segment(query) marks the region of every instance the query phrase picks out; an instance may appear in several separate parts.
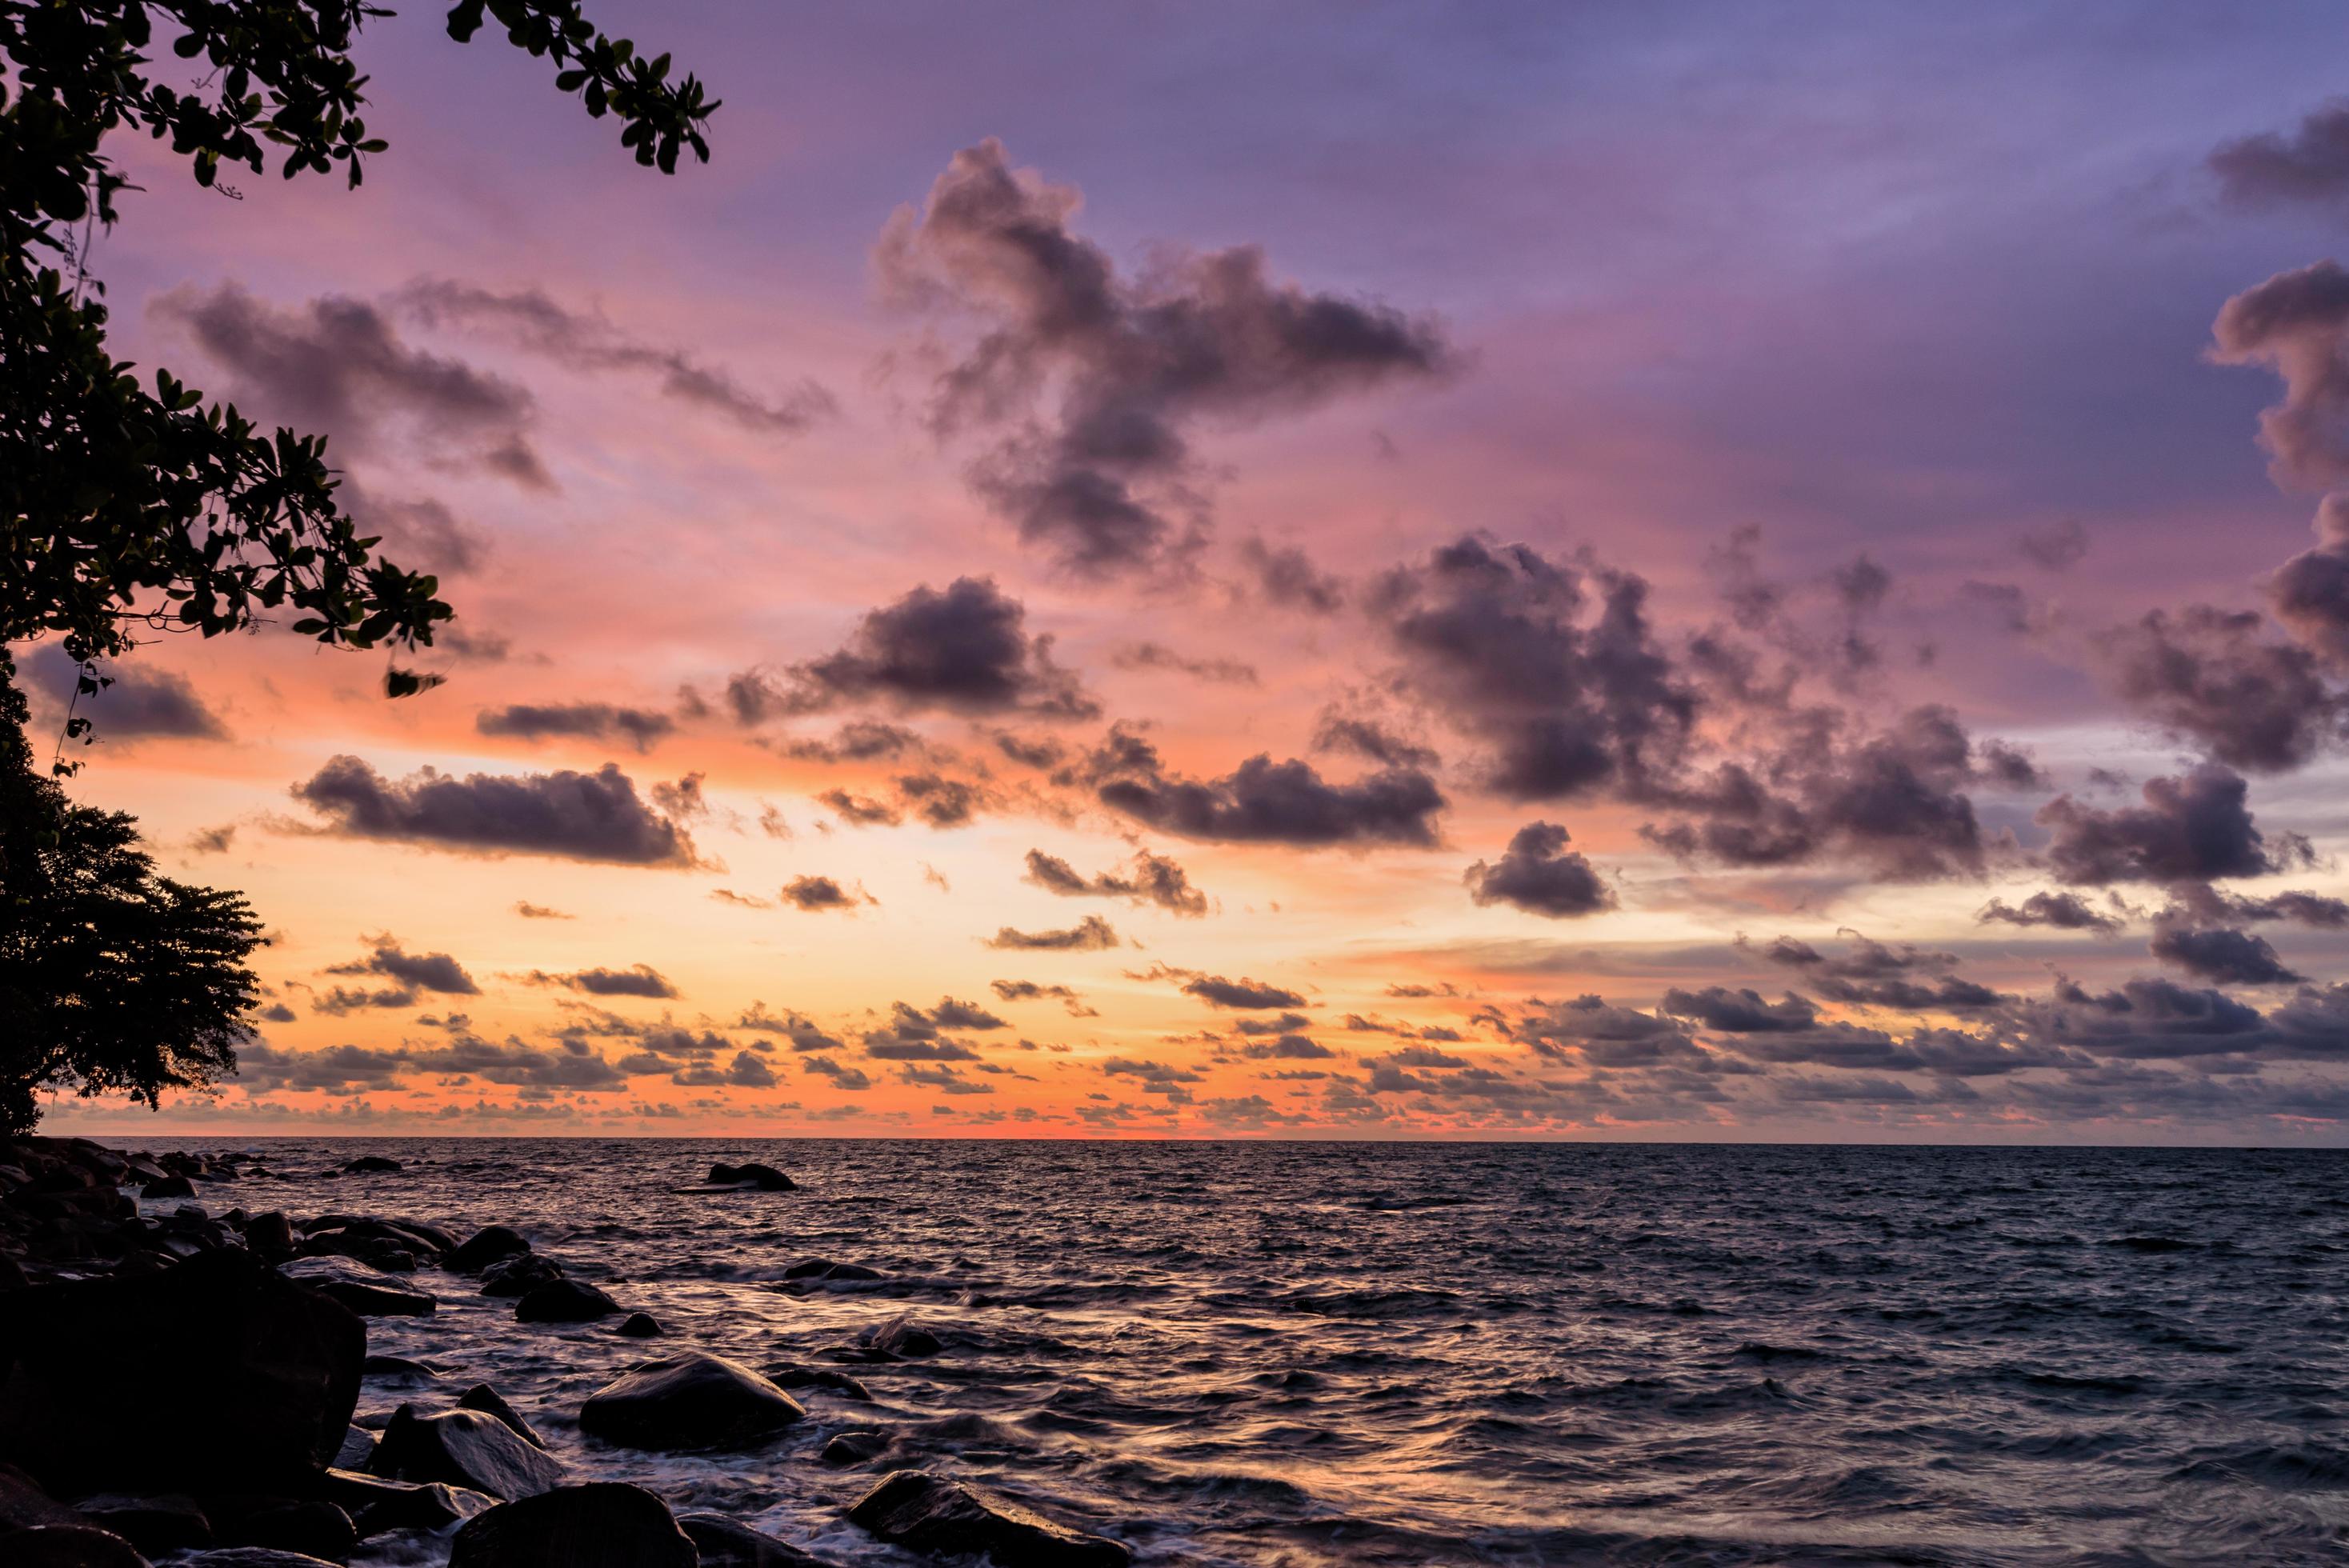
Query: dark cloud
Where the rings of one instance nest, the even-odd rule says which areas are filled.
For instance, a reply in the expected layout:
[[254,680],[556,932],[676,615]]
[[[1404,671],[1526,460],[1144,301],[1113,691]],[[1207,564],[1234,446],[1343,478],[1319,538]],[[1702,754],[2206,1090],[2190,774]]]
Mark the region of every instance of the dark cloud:
[[311,1004],[314,1011],[326,1016],[342,1016],[357,1011],[374,1009],[400,1009],[418,1006],[419,998],[414,990],[408,987],[384,988],[370,992],[363,988],[337,986],[314,997]]
[[680,349],[652,346],[633,338],[599,315],[571,310],[536,288],[504,294],[444,280],[421,280],[399,294],[402,304],[429,325],[484,327],[502,332],[530,350],[573,369],[647,372],[657,378],[664,397],[719,413],[744,428],[765,433],[793,435],[837,411],[833,397],[819,384],[804,379],[780,398],[763,399],[742,387],[728,373],[704,364]]
[[513,906],[514,913],[525,919],[554,919],[567,920],[576,918],[572,914],[549,907],[536,904],[526,901],[518,901]]
[[593,995],[657,998],[676,998],[679,994],[673,985],[649,965],[639,963],[624,971],[600,967],[559,975],[533,972],[527,977],[532,984],[557,985]]
[[2177,966],[2199,977],[2222,985],[2260,985],[2302,982],[2306,978],[2286,967],[2271,944],[2263,937],[2231,927],[2198,928],[2167,918],[2157,923],[2148,950],[2160,962]]
[[2313,525],[2318,543],[2286,561],[2269,579],[2269,606],[2288,634],[2336,675],[2349,673],[2349,495],[2334,494],[2323,499]]
[[404,423],[436,462],[463,461],[537,490],[552,489],[553,481],[528,438],[535,409],[529,393],[513,383],[405,345],[388,316],[371,304],[329,295],[285,310],[262,303],[232,283],[207,294],[183,289],[157,300],[157,312],[184,326],[205,354],[229,373],[234,399],[277,420],[329,432],[341,452],[376,454],[388,424]]
[[1433,770],[1441,759],[1433,749],[1399,735],[1379,720],[1333,710],[1325,712],[1318,723],[1312,744],[1315,750],[1343,752],[1360,756],[1383,767]]
[[337,1094],[393,1090],[402,1087],[402,1074],[411,1066],[411,1055],[406,1048],[380,1048],[345,1044],[307,1051],[285,1050],[257,1041],[238,1047],[236,1084],[250,1094],[262,1095],[285,1089],[322,1091]]
[[1576,917],[1615,907],[1617,896],[1583,855],[1565,850],[1569,837],[1565,828],[1538,820],[1517,830],[1498,862],[1476,861],[1463,878],[1474,902],[1480,906],[1502,903],[1550,918]]
[[2299,890],[2289,890],[2264,896],[2243,895],[2221,890],[2201,882],[2180,882],[2168,888],[2174,907],[2164,914],[2205,923],[2233,922],[2283,922],[2318,929],[2337,930],[2349,928],[2349,901]]
[[1120,647],[1112,655],[1112,664],[1119,668],[1163,670],[1185,675],[1206,683],[1252,686],[1259,684],[1259,675],[1253,665],[1227,658],[1185,656],[1158,643],[1146,641]]
[[551,1051],[533,1047],[510,1037],[504,1043],[493,1043],[460,1028],[443,1047],[415,1051],[412,1060],[421,1069],[478,1078],[492,1083],[538,1088],[607,1091],[626,1088],[628,1075],[599,1053],[575,1041]]
[[823,710],[844,703],[885,702],[905,711],[939,710],[972,715],[1023,714],[1050,720],[1097,717],[1100,709],[1071,673],[1052,662],[1050,636],[1028,634],[1024,607],[988,579],[963,577],[941,592],[923,584],[892,603],[870,611],[844,644],[831,655],[793,666],[781,681],[757,670],[735,676],[728,685],[727,700],[741,723]]
[[1251,1041],[1241,1047],[1241,1055],[1251,1059],[1304,1060],[1330,1058],[1336,1055],[1330,1048],[1301,1034],[1284,1031],[1270,1038]]
[[1785,993],[1778,1003],[1769,1003],[1751,988],[1733,989],[1716,985],[1695,991],[1676,987],[1667,991],[1658,1011],[1715,1032],[1738,1035],[1812,1030],[1820,1021],[1815,1006],[1800,994]]
[[1005,926],[985,944],[990,948],[1008,950],[1045,951],[1093,951],[1119,947],[1123,942],[1111,925],[1099,915],[1086,915],[1076,927],[1030,933]]
[[67,710],[93,722],[95,732],[106,740],[125,741],[151,738],[227,740],[229,730],[184,677],[165,670],[117,660],[101,661],[93,667],[99,689],[93,693],[78,693],[83,670],[56,644],[42,644],[23,661],[24,686],[47,717],[53,716],[60,725]]
[[550,774],[450,776],[428,767],[404,780],[388,781],[361,758],[338,755],[291,793],[331,820],[327,830],[344,836],[425,845],[474,854],[527,853],[634,865],[689,867],[698,863],[690,838],[683,828],[647,808],[628,778],[611,763],[591,775],[566,769]]
[[830,809],[845,823],[857,827],[898,825],[903,820],[901,810],[890,802],[857,794],[843,789],[835,789],[823,792],[816,797],[817,800]]
[[680,1086],[765,1088],[776,1087],[778,1081],[771,1068],[758,1057],[747,1051],[738,1051],[730,1063],[722,1068],[712,1063],[679,1068],[671,1074],[671,1081]]
[[2095,994],[2067,981],[2059,983],[2051,996],[2021,1011],[2016,1023],[2029,1037],[2059,1046],[2130,1058],[2190,1058],[2259,1049],[2271,1037],[2260,1010],[2213,989],[2183,987],[2164,978],[2127,980],[2118,990]]
[[1333,614],[1344,605],[1345,591],[1341,579],[1320,571],[1302,550],[1293,546],[1272,546],[1257,536],[1243,540],[1237,549],[1243,565],[1252,577],[1257,594],[1269,603],[1318,615]]
[[534,740],[550,737],[578,738],[598,739],[623,738],[641,753],[675,729],[675,721],[663,713],[597,703],[517,705],[478,712],[475,721],[477,730],[485,736],[508,737]]
[[1215,1006],[1237,1010],[1259,1010],[1304,1006],[1307,1001],[1302,993],[1244,977],[1236,981],[1216,975],[1193,975],[1181,986],[1181,990]]
[[2213,758],[2232,767],[2265,771],[2296,769],[2341,740],[2344,705],[2324,685],[2314,655],[2302,646],[2266,639],[2264,620],[2256,611],[2230,612],[2198,603],[2173,614],[2157,609],[2134,624],[2108,630],[2096,640],[2095,652],[2104,675],[2122,700],[2174,736],[2206,748]]
[[998,749],[1008,758],[1030,769],[1044,769],[1058,766],[1066,752],[1059,742],[1048,737],[1030,737],[1005,730],[996,730],[991,737]]
[[794,879],[781,890],[781,900],[804,912],[819,912],[830,910],[853,910],[858,903],[874,902],[860,891],[853,893],[832,877],[803,875]]
[[2085,557],[2089,544],[2086,531],[2077,519],[2066,519],[2025,531],[2015,540],[2015,548],[2025,559],[2051,573],[2066,571]]
[[[1068,569],[1094,576],[1148,569],[1181,553],[1198,531],[1200,465],[1191,447],[1193,427],[1305,411],[1385,381],[1432,377],[1452,357],[1436,327],[1377,304],[1309,293],[1269,279],[1261,253],[1247,246],[1202,255],[1166,252],[1143,277],[1123,279],[1103,250],[1070,231],[1079,194],[1009,167],[1001,145],[991,140],[957,153],[920,211],[901,210],[875,247],[881,275],[900,299],[953,308],[980,320],[981,336],[937,381],[930,418],[943,434],[968,428],[1009,431],[972,469],[981,498]],[[1054,405],[1040,422],[1033,411],[1049,396]]]
[[1049,985],[1028,981],[999,980],[990,981],[990,987],[999,997],[1007,1002],[1050,999],[1059,1001],[1066,1012],[1076,1017],[1098,1016],[1097,1011],[1085,1004],[1080,994],[1065,985]]
[[2349,439],[2344,439],[2344,423],[2349,423],[2349,354],[2344,354],[2344,329],[2349,329],[2349,273],[2330,259],[2276,275],[2227,300],[2214,323],[2210,358],[2222,365],[2265,366],[2285,384],[2283,400],[2261,413],[2260,441],[2272,459],[2271,470],[2281,483],[2323,488],[2349,479]]
[[[426,568],[439,575],[463,574],[481,571],[492,554],[492,541],[484,531],[458,517],[445,503],[432,498],[400,498],[380,495],[346,472],[336,495],[362,536],[377,536],[381,542],[378,554],[403,566]],[[455,638],[454,650],[483,657],[482,647],[461,636]],[[450,639],[453,627],[436,634],[436,648]]]
[[843,1067],[830,1057],[819,1055],[802,1057],[801,1066],[803,1072],[829,1078],[837,1088],[851,1092],[861,1092],[873,1087],[873,1079],[860,1069]]
[[1206,913],[1207,897],[1190,883],[1185,869],[1169,858],[1140,850],[1126,868],[1102,872],[1089,878],[1079,873],[1066,861],[1032,848],[1027,854],[1028,875],[1022,880],[1062,896],[1094,896],[1123,899],[1134,903],[1152,903],[1179,916],[1198,917]]
[[388,935],[367,938],[373,951],[364,959],[329,967],[325,973],[338,975],[382,975],[397,982],[405,988],[450,995],[479,995],[479,986],[456,959],[446,954],[408,954],[398,942]]
[[2335,99],[2305,115],[2290,135],[2264,132],[2224,142],[2207,160],[2225,198],[2241,204],[2258,206],[2296,201],[2332,205],[2349,195],[2349,102]]
[[988,793],[977,785],[933,772],[898,776],[895,782],[900,797],[910,810],[933,828],[942,830],[964,826],[973,820],[978,810],[989,801]]
[[2247,804],[2248,786],[2240,776],[2218,764],[2206,764],[2182,776],[2152,779],[2142,788],[2143,805],[2104,810],[2088,806],[2065,794],[2042,809],[2034,820],[2054,833],[2045,855],[2058,881],[2075,884],[2102,885],[2120,882],[2168,882],[2260,876],[2311,862],[2313,854],[2306,840],[2296,834],[2278,834],[2272,843],[2256,828]]
[[1797,939],[1782,936],[1756,951],[1769,962],[1797,970],[1815,992],[1830,1002],[1849,1006],[1911,1011],[1982,1012],[2001,1006],[2010,999],[2003,994],[1952,973],[1959,961],[1954,954],[1878,942],[1856,932],[1845,931],[1841,952],[1826,953]]
[[2040,926],[2068,930],[2085,930],[2106,935],[2117,934],[2126,923],[2120,915],[2092,907],[2082,896],[2070,892],[2042,891],[2030,894],[2019,907],[1994,898],[1976,914],[1981,923],[1999,923],[2026,927]]
[[911,753],[918,754],[925,749],[921,738],[908,729],[877,721],[858,719],[845,722],[830,739],[801,738],[788,743],[785,753],[795,759],[832,763],[891,759]]
[[1448,804],[1430,777],[1413,769],[1388,768],[1350,783],[1326,782],[1312,766],[1298,758],[1278,763],[1259,753],[1220,779],[1196,780],[1165,774],[1154,747],[1128,731],[1120,731],[1093,753],[1087,769],[1102,804],[1161,830],[1204,841],[1277,842],[1298,846],[1380,843],[1430,846],[1437,841],[1432,819]]

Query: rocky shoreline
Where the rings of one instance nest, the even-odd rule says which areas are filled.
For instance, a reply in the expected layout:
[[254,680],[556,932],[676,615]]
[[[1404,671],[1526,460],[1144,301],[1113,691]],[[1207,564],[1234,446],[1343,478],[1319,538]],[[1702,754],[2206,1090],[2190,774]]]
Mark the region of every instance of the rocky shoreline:
[[[803,1568],[823,1559],[720,1514],[675,1514],[651,1490],[617,1480],[576,1481],[498,1389],[479,1382],[451,1400],[408,1400],[369,1424],[357,1417],[362,1378],[396,1379],[407,1366],[367,1352],[367,1318],[429,1315],[452,1291],[512,1300],[515,1324],[608,1325],[616,1336],[665,1339],[660,1323],[566,1272],[518,1231],[493,1224],[462,1238],[416,1216],[336,1212],[295,1218],[264,1202],[274,1174],[248,1157],[126,1153],[81,1139],[30,1138],[0,1143],[0,1557],[17,1568],[301,1568],[392,1548],[411,1560],[445,1552],[452,1568]],[[587,1398],[577,1411],[582,1433],[619,1452],[750,1452],[811,1418],[794,1387],[859,1404],[864,1389],[842,1366],[936,1355],[939,1342],[920,1324],[901,1316],[819,1357],[840,1365],[752,1367],[687,1346],[642,1361]],[[921,1469],[887,1471],[846,1512],[851,1523],[916,1555],[988,1560],[1003,1568],[1122,1568],[1131,1551],[961,1480]],[[759,1195],[795,1191],[787,1173],[756,1164],[718,1166],[679,1192]],[[825,1464],[866,1465],[888,1449],[886,1433],[846,1425],[823,1449]],[[399,1162],[367,1155],[339,1168],[350,1177],[398,1172]],[[794,1273],[852,1278],[858,1265],[814,1259]]]

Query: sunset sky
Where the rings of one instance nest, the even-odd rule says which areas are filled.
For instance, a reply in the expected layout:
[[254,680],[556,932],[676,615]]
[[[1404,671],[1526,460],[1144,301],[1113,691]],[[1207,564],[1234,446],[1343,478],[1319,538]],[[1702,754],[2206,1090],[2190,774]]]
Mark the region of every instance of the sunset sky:
[[[1717,6],[1621,5],[603,5],[594,15],[711,84],[713,161],[666,179],[638,168],[517,51],[450,43],[429,8],[375,24],[359,49],[386,152],[357,192],[323,179],[200,191],[166,150],[127,140],[124,220],[97,248],[121,354],[330,439],[349,506],[395,563],[435,571],[459,617],[438,645],[398,659],[447,683],[387,701],[383,654],[329,654],[284,632],[160,642],[113,667],[75,795],[137,813],[170,875],[245,890],[268,929],[269,1015],[216,1098],[57,1104],[56,1130],[1443,1137],[2337,1142],[2349,1128],[2349,125],[2334,6]],[[71,667],[24,649],[45,750]]]

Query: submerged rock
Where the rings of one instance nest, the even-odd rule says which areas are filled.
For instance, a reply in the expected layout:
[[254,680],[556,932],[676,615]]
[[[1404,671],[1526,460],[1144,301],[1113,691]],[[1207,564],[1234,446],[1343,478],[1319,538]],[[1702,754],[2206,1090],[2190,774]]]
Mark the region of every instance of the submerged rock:
[[713,1193],[735,1191],[788,1191],[797,1190],[798,1184],[785,1173],[769,1164],[752,1162],[738,1166],[722,1163],[713,1165],[705,1182],[699,1186],[673,1188],[678,1193]]
[[481,1272],[481,1295],[495,1297],[521,1296],[537,1286],[564,1279],[564,1274],[562,1266],[554,1260],[533,1253],[527,1252],[508,1256],[488,1265]]
[[437,1310],[437,1299],[368,1264],[344,1255],[329,1254],[301,1258],[282,1266],[285,1275],[315,1289],[360,1315],[429,1315]]
[[455,1535],[449,1568],[698,1568],[698,1551],[658,1498],[641,1488],[623,1483],[595,1483],[565,1487],[491,1509],[470,1521]]
[[902,1315],[860,1335],[859,1345],[889,1358],[915,1358],[936,1355],[944,1346],[935,1334],[908,1316]]
[[867,1463],[887,1450],[894,1441],[888,1434],[868,1430],[853,1430],[837,1433],[827,1443],[820,1456],[823,1462],[834,1467],[843,1468]]
[[1120,1542],[1060,1524],[1019,1503],[971,1485],[917,1470],[895,1470],[869,1490],[849,1511],[849,1519],[884,1541],[936,1555],[984,1555],[1002,1568],[1123,1568],[1131,1562],[1131,1551]]
[[322,1485],[329,1498],[351,1515],[356,1534],[361,1539],[393,1531],[409,1530],[438,1531],[496,1505],[498,1500],[480,1491],[442,1483],[413,1483],[339,1470],[329,1470]]
[[860,1380],[845,1373],[827,1368],[810,1367],[795,1364],[782,1364],[767,1368],[766,1375],[780,1387],[789,1389],[810,1387],[821,1388],[846,1400],[864,1403],[872,1403],[872,1395]]
[[404,1169],[400,1161],[379,1156],[369,1155],[357,1158],[344,1163],[339,1169],[342,1173],[349,1174],[397,1172]]
[[150,1568],[147,1559],[123,1539],[98,1528],[78,1525],[50,1525],[20,1532],[5,1538],[9,1568]]
[[205,1548],[213,1544],[215,1537],[212,1522],[194,1499],[183,1494],[144,1496],[105,1494],[78,1499],[74,1504],[85,1522],[119,1536],[150,1557],[177,1551]]
[[516,1307],[516,1321],[527,1323],[541,1322],[565,1323],[590,1321],[617,1313],[622,1310],[609,1295],[593,1285],[566,1279],[557,1279],[533,1286],[520,1296]]
[[143,1190],[143,1196],[150,1201],[173,1200],[188,1200],[195,1197],[195,1189],[190,1178],[179,1175],[168,1175],[150,1181]]
[[660,1324],[651,1315],[640,1311],[632,1314],[617,1326],[616,1332],[624,1336],[643,1338],[662,1336],[666,1332]]
[[698,1550],[699,1568],[823,1568],[821,1560],[775,1537],[713,1513],[695,1513],[678,1517],[678,1527],[692,1540]]
[[424,1417],[403,1404],[385,1428],[370,1467],[375,1475],[412,1482],[438,1482],[483,1492],[508,1501],[546,1491],[563,1484],[562,1464],[527,1442],[502,1420],[477,1410],[455,1410]]
[[0,1295],[0,1346],[38,1346],[38,1356],[18,1356],[0,1384],[0,1455],[53,1491],[263,1491],[302,1496],[336,1454],[357,1403],[367,1332],[357,1315],[239,1249],[211,1252],[144,1277],[76,1281]]
[[358,1540],[351,1517],[343,1508],[326,1501],[219,1496],[203,1500],[216,1539],[225,1547],[265,1550],[339,1563],[347,1560]]
[[468,1389],[456,1402],[459,1408],[477,1411],[490,1416],[500,1421],[533,1446],[544,1451],[546,1444],[528,1422],[490,1385],[481,1382]]
[[805,1418],[806,1409],[770,1380],[740,1363],[705,1353],[690,1352],[638,1366],[590,1397],[579,1412],[583,1432],[625,1446],[662,1451],[737,1446],[757,1440]]
[[445,1260],[446,1266],[456,1272],[475,1273],[502,1259],[532,1253],[532,1243],[518,1233],[503,1225],[491,1225],[477,1232],[450,1253]]

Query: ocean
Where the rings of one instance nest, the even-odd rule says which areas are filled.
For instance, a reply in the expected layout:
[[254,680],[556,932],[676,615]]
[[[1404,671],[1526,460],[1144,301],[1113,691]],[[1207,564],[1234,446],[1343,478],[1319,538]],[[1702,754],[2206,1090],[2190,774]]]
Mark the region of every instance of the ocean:
[[[1069,1522],[1127,1541],[1143,1564],[2318,1563],[2349,1558],[2349,1153],[2301,1151],[1507,1144],[279,1139],[240,1142],[286,1179],[204,1189],[206,1206],[409,1216],[458,1231],[500,1222],[669,1330],[667,1340],[625,1340],[604,1326],[528,1326],[464,1278],[422,1270],[437,1315],[369,1320],[370,1351],[427,1361],[447,1376],[430,1387],[370,1381],[362,1413],[493,1383],[580,1478],[636,1480],[683,1511],[722,1511],[844,1565],[916,1563],[843,1522],[844,1508],[887,1469],[919,1465],[991,1486]],[[750,1453],[662,1457],[602,1447],[577,1432],[580,1401],[627,1365],[677,1347],[706,1348],[757,1367],[802,1361],[906,1312],[945,1341],[936,1357],[845,1368],[872,1390],[869,1407],[802,1389],[813,1418]],[[678,1195],[716,1161],[773,1162],[803,1184],[792,1194]],[[858,1470],[818,1461],[828,1435],[851,1429],[888,1433],[889,1452]],[[882,1279],[785,1283],[789,1266],[812,1257],[869,1265]],[[401,1173],[334,1179],[325,1173],[360,1152],[404,1161]],[[131,1137],[119,1147],[222,1149],[218,1140]],[[360,1563],[435,1561],[415,1543]]]

